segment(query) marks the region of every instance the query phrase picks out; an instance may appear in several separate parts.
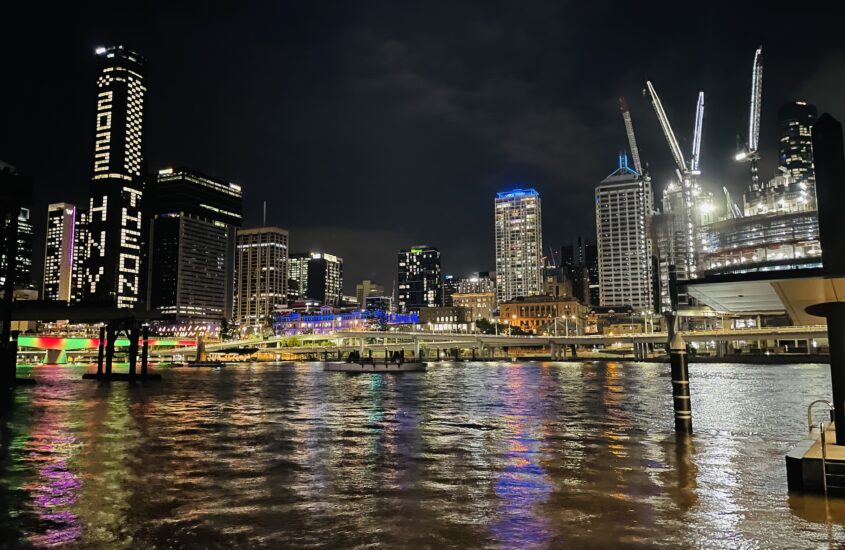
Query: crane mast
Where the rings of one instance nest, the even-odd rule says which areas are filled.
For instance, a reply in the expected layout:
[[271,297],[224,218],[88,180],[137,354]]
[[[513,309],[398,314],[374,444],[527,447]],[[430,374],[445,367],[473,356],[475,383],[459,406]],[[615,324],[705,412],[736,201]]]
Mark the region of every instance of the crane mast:
[[762,46],[759,46],[755,52],[752,72],[752,76],[747,150],[741,152],[736,156],[736,160],[741,161],[748,161],[751,165],[752,186],[753,190],[759,188],[759,182],[758,165],[759,157],[758,146],[761,114],[762,92],[763,63]]
[[646,85],[647,87],[645,92],[649,95],[659,122],[666,138],[671,152],[676,164],[681,184],[684,184],[684,176],[688,173],[688,168],[682,152],[661,102],[651,82],[647,80]]
[[700,150],[701,144],[704,109],[704,93],[702,90],[699,94],[696,108],[694,132],[693,138],[692,153],[690,164],[690,171],[696,175],[700,174],[700,168],[699,164],[700,160]]
[[630,112],[624,97],[619,99],[620,110],[622,114],[626,130],[627,135],[632,158],[634,163],[634,168],[638,174],[643,175],[643,171],[635,136]]

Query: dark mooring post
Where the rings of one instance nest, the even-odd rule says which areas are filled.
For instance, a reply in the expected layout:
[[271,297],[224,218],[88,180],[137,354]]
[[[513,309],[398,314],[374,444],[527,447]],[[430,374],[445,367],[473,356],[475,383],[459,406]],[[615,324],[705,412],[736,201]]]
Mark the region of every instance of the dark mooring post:
[[148,362],[149,340],[149,326],[145,324],[142,328],[142,336],[141,359],[141,374],[142,378],[146,378],[148,370]]
[[128,331],[129,343],[129,376],[130,380],[134,381],[136,376],[137,361],[139,348],[139,343],[140,333],[137,322],[133,322],[131,327]]
[[109,322],[106,333],[107,337],[106,348],[105,376],[110,379],[112,372],[112,365],[114,356],[116,335],[116,330],[113,324]]
[[670,357],[675,427],[676,432],[683,433],[692,433],[691,404],[689,386],[689,377],[687,361],[686,344],[679,333],[675,333],[670,344]]
[[104,363],[104,357],[106,338],[106,327],[101,325],[99,332],[98,354],[97,365],[97,376],[98,378],[102,377],[103,373]]

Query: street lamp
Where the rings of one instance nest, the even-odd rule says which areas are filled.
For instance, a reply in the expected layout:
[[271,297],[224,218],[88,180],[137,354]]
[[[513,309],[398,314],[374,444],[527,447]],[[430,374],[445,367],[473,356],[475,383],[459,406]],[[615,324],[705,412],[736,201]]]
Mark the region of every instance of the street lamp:
[[512,335],[513,322],[514,323],[515,323],[517,316],[514,312],[511,317],[512,320],[509,326],[508,331],[509,331],[508,334],[511,335]]

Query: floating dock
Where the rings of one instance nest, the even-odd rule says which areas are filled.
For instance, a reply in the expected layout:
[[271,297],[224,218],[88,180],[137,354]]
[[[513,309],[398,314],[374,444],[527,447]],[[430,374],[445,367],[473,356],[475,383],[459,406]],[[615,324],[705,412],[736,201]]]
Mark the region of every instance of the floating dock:
[[836,437],[834,423],[825,425],[825,445],[823,454],[820,433],[817,428],[811,433],[809,438],[793,448],[786,456],[788,490],[806,493],[818,493],[839,496],[845,496],[845,446],[836,445]]

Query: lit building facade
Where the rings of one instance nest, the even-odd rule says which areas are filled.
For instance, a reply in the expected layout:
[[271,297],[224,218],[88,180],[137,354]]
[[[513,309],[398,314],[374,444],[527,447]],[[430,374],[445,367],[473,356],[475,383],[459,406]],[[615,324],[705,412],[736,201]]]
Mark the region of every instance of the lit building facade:
[[74,245],[71,284],[71,303],[79,303],[84,299],[85,293],[85,267],[89,248],[88,241],[88,218],[87,211],[77,208],[74,235]]
[[465,294],[476,293],[484,293],[491,292],[495,294],[496,288],[496,280],[495,273],[487,272],[477,272],[459,280],[458,283],[457,293]]
[[630,305],[638,309],[653,310],[652,257],[652,247],[650,235],[650,225],[653,212],[653,196],[649,178],[642,176],[627,166],[627,158],[620,154],[620,167],[601,182],[595,190],[596,218],[599,276],[600,280],[600,302],[602,306],[615,306]]
[[433,307],[442,305],[441,276],[441,268],[440,253],[438,249],[430,246],[421,245],[405,250],[401,250],[398,254],[398,308],[401,313],[417,312],[424,307]]
[[148,190],[149,244],[146,300],[148,309],[183,324],[195,320],[230,320],[233,316],[236,233],[242,219],[242,191],[239,185],[210,177],[193,170],[168,168],[160,171]]
[[142,175],[144,162],[144,106],[146,94],[146,62],[141,56],[121,46],[97,49],[98,69],[96,102],[94,155],[88,214],[88,246],[85,271],[85,299],[113,303],[119,308],[132,308],[139,304],[143,274],[144,253],[142,203],[144,184]]
[[452,295],[453,306],[465,309],[468,317],[473,323],[481,319],[493,319],[496,306],[496,299],[495,290],[490,291],[473,293],[456,293]]
[[238,230],[237,235],[235,305],[235,320],[242,327],[260,330],[272,323],[278,309],[285,305],[287,297],[287,267],[289,240],[289,231],[275,227],[261,227],[257,228]]
[[44,300],[70,302],[72,295],[72,281],[74,261],[76,218],[76,205],[65,203],[55,203],[48,205],[45,245],[42,296]]
[[813,197],[815,193],[815,177],[811,131],[817,117],[817,110],[815,106],[801,101],[795,101],[784,104],[778,111],[778,121],[780,134],[779,145],[779,167],[796,182],[804,182],[812,186]]
[[562,336],[567,334],[572,335],[584,334],[584,325],[588,308],[572,297],[530,296],[532,297],[519,297],[513,300],[499,303],[499,318],[502,322],[530,333]]
[[539,295],[542,291],[542,271],[543,263],[541,203],[539,193],[533,189],[516,189],[509,192],[497,193],[495,200],[495,232],[496,286],[497,297],[500,302],[523,296]]

